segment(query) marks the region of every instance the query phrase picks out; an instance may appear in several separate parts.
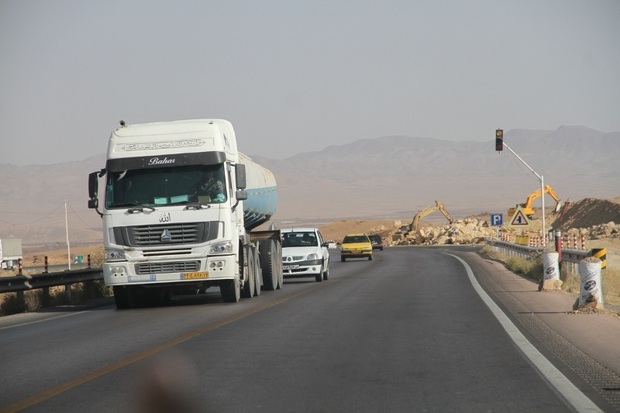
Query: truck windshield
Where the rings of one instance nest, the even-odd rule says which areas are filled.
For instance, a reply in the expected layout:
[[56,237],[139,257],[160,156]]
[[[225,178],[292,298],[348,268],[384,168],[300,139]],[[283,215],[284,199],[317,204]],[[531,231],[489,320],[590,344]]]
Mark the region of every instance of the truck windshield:
[[106,208],[125,208],[135,206],[156,206],[177,205],[197,202],[202,204],[215,203],[224,203],[227,199],[226,182],[223,163],[215,165],[190,165],[178,167],[153,168],[129,170],[109,173],[106,186]]

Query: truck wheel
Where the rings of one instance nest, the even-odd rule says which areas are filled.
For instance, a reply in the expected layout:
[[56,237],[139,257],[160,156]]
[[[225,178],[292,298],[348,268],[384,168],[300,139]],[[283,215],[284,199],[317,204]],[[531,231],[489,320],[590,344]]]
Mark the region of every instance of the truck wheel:
[[119,309],[127,309],[132,307],[131,303],[131,299],[130,287],[118,286],[113,286],[113,293],[116,306]]
[[257,249],[253,247],[253,259],[255,271],[255,287],[254,296],[258,296],[261,294],[262,286],[261,287],[262,281],[263,276],[262,275],[262,271],[259,254]]
[[227,303],[232,303],[240,301],[241,290],[240,285],[240,279],[236,278],[232,280],[227,280],[223,281],[220,285],[220,290],[222,297],[223,301]]
[[325,271],[323,273],[323,280],[328,280],[329,278],[329,260],[326,266]]
[[279,242],[275,242],[275,250],[277,251],[276,256],[277,260],[276,261],[277,281],[278,280],[277,288],[280,289],[283,287],[284,279],[282,259],[282,250],[281,243],[278,241]]
[[343,256],[341,256],[341,262],[345,262],[346,260],[347,259]]
[[242,269],[244,276],[244,284],[242,294],[242,298],[250,298],[254,296],[255,290],[255,286],[256,272],[254,254],[254,248],[251,246],[245,246],[243,250],[244,250],[244,255],[243,260],[248,265],[243,265]]
[[259,257],[262,270],[262,276],[264,288],[267,290],[274,290],[278,288],[277,264],[276,260],[278,256],[276,246],[276,241],[267,239],[269,240],[261,240],[259,245],[260,247],[260,257]]
[[373,259],[371,254],[368,258],[369,262],[370,261]]

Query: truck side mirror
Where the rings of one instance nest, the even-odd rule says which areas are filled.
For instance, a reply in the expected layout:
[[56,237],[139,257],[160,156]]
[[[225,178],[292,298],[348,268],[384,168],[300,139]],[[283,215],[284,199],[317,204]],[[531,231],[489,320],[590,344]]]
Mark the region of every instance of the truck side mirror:
[[247,185],[246,180],[246,169],[244,164],[237,164],[235,169],[236,185],[238,189],[245,189]]
[[248,195],[246,190],[242,189],[236,191],[236,197],[237,201],[240,201],[248,199]]
[[98,184],[99,172],[93,172],[89,174],[88,186],[89,198],[88,204],[88,208],[94,209],[98,208]]

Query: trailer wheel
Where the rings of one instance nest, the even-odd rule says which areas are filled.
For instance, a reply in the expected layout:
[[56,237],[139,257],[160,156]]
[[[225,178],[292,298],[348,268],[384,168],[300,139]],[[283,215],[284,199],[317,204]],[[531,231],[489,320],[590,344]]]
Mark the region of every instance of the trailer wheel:
[[278,288],[279,281],[277,274],[277,256],[276,241],[269,239],[265,240],[261,240],[259,244],[260,248],[260,265],[262,269],[262,277],[265,290],[274,290]]
[[282,259],[282,249],[281,242],[277,241],[279,242],[275,242],[276,260],[275,266],[276,270],[277,278],[278,282],[277,284],[277,288],[280,289],[283,287],[284,279]]
[[253,259],[255,271],[255,287],[254,296],[259,296],[261,293],[263,279],[260,259],[259,252],[256,248],[253,248]]

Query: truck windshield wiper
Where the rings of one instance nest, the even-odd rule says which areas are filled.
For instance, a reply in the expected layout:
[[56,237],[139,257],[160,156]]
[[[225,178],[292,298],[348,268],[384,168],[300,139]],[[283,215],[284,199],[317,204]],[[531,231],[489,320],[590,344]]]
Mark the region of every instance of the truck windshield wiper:
[[144,205],[139,205],[141,206],[136,206],[128,209],[127,212],[131,214],[135,213],[136,212],[144,212],[144,209],[150,210],[151,212],[155,211],[155,208],[150,206]]
[[136,203],[127,203],[125,204],[115,204],[114,207],[128,207],[130,208],[126,211],[131,214],[132,214],[136,212],[144,212],[144,208],[151,211],[155,211],[155,208],[151,206],[147,205],[143,205]]
[[186,210],[192,209],[196,210],[205,209],[211,208],[211,205],[198,202],[188,202],[185,207]]

